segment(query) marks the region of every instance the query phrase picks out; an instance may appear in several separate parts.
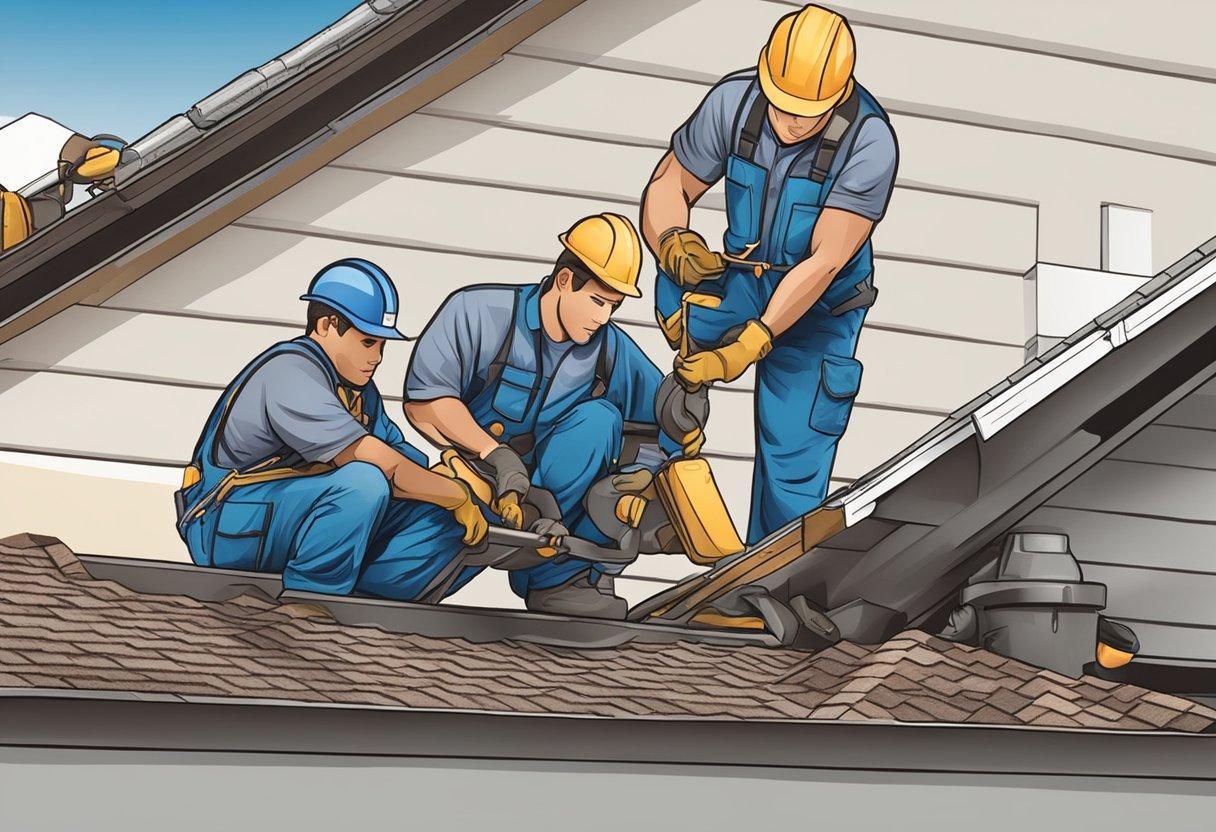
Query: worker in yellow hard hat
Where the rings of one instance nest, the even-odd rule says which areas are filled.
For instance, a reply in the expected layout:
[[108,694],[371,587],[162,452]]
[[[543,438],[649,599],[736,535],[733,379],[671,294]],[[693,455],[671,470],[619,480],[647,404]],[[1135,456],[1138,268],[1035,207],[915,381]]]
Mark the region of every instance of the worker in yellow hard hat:
[[[674,349],[686,332],[690,355],[676,358],[676,372],[689,386],[733,381],[756,365],[756,459],[748,541],[753,543],[816,507],[824,499],[838,442],[846,427],[863,369],[854,354],[863,319],[875,296],[870,235],[885,211],[896,172],[898,146],[884,110],[854,78],[855,48],[852,30],[842,15],[811,4],[778,20],[755,65],[723,78],[675,134],[645,191],[641,213],[644,237],[660,266],[655,292],[657,320]],[[724,177],[728,226],[720,252],[689,227],[690,209],[713,184]],[[691,301],[681,315],[681,300],[691,292],[712,302]]]
[[[558,237],[562,247],[550,273],[533,285],[479,285],[458,290],[447,299],[415,343],[404,387],[405,414],[416,429],[440,447],[453,447],[480,460],[492,479],[495,503],[510,495],[521,503],[533,485],[553,493],[565,530],[599,543],[610,542],[587,517],[582,501],[590,486],[614,468],[622,451],[624,421],[655,423],[654,400],[663,374],[610,318],[627,298],[642,296],[638,286],[643,246],[632,223],[618,214],[606,213],[583,218]],[[624,618],[627,603],[607,589],[599,565],[572,558],[511,572],[510,584],[532,610],[586,616]],[[669,452],[678,446],[664,439]]]

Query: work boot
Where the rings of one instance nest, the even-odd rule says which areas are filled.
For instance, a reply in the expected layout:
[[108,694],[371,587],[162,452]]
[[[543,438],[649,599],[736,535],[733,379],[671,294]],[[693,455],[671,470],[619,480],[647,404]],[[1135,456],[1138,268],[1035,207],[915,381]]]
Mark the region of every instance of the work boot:
[[587,574],[583,573],[566,583],[552,588],[529,590],[526,599],[526,607],[532,611],[572,616],[618,620],[623,620],[627,613],[627,603],[623,598],[601,592],[599,588],[589,583]]

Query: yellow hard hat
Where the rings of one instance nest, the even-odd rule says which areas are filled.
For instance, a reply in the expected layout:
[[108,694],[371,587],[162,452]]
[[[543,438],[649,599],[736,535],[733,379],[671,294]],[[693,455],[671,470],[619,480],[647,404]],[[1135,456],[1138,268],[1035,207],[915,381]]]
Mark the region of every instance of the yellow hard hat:
[[28,201],[18,193],[0,189],[0,250],[9,249],[23,241],[33,233],[33,217]]
[[581,219],[558,238],[565,248],[577,256],[595,277],[609,287],[631,297],[642,297],[638,286],[641,263],[641,243],[637,232],[628,218],[614,213],[602,213]]
[[780,110],[800,116],[812,117],[822,115],[848,97],[853,88],[852,76],[855,59],[854,39],[847,22],[841,15],[818,6],[808,5],[800,11],[782,17],[775,26],[768,42],[759,53],[758,71],[761,88],[768,101]]

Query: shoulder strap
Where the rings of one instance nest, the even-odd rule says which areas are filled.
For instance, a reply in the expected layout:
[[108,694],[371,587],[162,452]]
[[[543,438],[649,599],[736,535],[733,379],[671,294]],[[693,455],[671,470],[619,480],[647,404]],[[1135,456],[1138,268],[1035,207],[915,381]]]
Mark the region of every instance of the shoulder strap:
[[613,362],[609,347],[609,331],[607,330],[602,338],[596,361],[594,373],[594,379],[590,394],[594,398],[602,397],[607,391],[613,370]]
[[827,178],[842,142],[856,118],[859,110],[859,97],[855,91],[847,100],[836,108],[824,130],[823,136],[815,157],[810,177],[815,183],[822,184]]
[[757,93],[749,108],[746,103],[748,95],[745,95],[740,110],[740,115],[746,108],[746,116],[736,144],[736,154],[750,162],[754,162],[754,157],[761,135],[768,102],[762,91]]
[[513,297],[512,312],[507,333],[498,350],[487,369],[486,379],[482,389],[491,388],[497,384],[501,376],[504,367],[508,361],[512,349],[522,289],[515,289]]

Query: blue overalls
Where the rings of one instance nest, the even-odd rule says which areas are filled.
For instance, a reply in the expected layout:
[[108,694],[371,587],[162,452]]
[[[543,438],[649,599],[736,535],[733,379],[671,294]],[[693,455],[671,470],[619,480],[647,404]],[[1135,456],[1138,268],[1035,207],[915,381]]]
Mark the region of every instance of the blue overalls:
[[[807,313],[774,341],[772,351],[756,365],[756,455],[747,543],[752,544],[818,506],[825,498],[838,441],[844,433],[860,383],[862,366],[853,356],[867,308],[874,302],[872,248],[868,239]],[[802,153],[817,152],[810,176],[786,177],[773,216],[765,217],[765,195],[770,171],[753,160],[765,120],[767,103],[754,82],[736,117],[734,151],[727,160],[725,189],[728,227],[723,239],[726,251],[771,268],[732,265],[715,281],[703,281],[695,291],[722,297],[719,308],[690,307],[688,333],[694,349],[713,348],[734,337],[731,330],[761,315],[786,271],[808,255],[813,229],[840,167],[833,164],[839,148],[842,163],[864,119],[887,116],[860,84],[829,121],[819,141],[809,141]],[[684,290],[660,271],[656,281],[656,309],[666,319],[678,309]]]
[[[572,344],[554,367],[539,367],[544,350],[539,305],[542,283],[516,289],[512,328],[489,367],[477,368],[475,385],[466,394],[466,404],[479,426],[516,450],[533,471],[532,483],[553,493],[565,525],[575,535],[602,544],[609,542],[586,514],[582,501],[590,487],[616,465],[622,449],[624,421],[654,423],[654,398],[663,375],[638,347],[612,323],[604,326],[585,344]],[[529,589],[544,589],[563,584],[590,567],[594,581],[604,568],[574,558],[510,572],[512,589],[523,598]],[[663,447],[670,452],[676,444],[664,438]]]
[[[201,478],[179,493],[179,531],[197,565],[255,571],[282,572],[285,589],[344,595],[354,592],[406,601],[417,599],[462,548],[462,529],[447,510],[432,504],[392,498],[386,477],[370,463],[352,462],[339,467],[323,464],[305,465],[290,450],[236,472],[216,464],[216,448],[232,403],[250,376],[270,358],[285,353],[303,354],[323,367],[336,391],[341,381],[324,351],[311,339],[304,337],[272,346],[240,372],[213,409],[191,459]],[[427,466],[426,456],[408,443],[386,414],[374,382],[362,387],[360,407],[351,411],[374,435],[420,465]],[[480,569],[467,567],[448,588],[449,594],[464,586]]]

